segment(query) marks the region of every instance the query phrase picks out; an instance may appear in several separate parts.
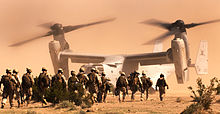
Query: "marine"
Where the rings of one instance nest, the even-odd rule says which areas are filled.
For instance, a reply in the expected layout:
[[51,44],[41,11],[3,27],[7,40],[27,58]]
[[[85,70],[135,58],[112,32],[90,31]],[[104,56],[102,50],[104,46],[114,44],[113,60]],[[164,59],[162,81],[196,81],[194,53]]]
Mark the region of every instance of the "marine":
[[16,82],[15,91],[14,91],[16,95],[15,100],[16,98],[18,105],[18,109],[20,107],[21,99],[21,82],[18,74],[18,70],[17,69],[13,69],[13,72],[12,77],[13,75],[12,79],[13,77]]
[[109,84],[110,79],[106,78],[106,74],[103,72],[102,71],[101,78],[101,83],[99,87],[98,98],[98,102],[106,102],[106,99],[107,95],[109,88],[108,90]]
[[13,79],[11,74],[12,74],[11,70],[10,69],[6,69],[6,75],[3,75],[0,82],[0,87],[1,89],[1,85],[2,83],[4,87],[3,90],[2,99],[1,108],[5,108],[4,107],[6,103],[8,95],[9,97],[10,108],[14,107],[13,106],[13,98],[16,85],[16,81]]
[[142,83],[142,87],[141,96],[141,100],[143,100],[143,95],[145,92],[146,90],[146,101],[148,98],[149,89],[153,84],[153,83],[150,79],[150,77],[147,77],[145,72],[143,70],[141,79]]
[[160,77],[157,81],[156,86],[156,90],[157,92],[157,87],[159,87],[159,93],[160,101],[164,100],[163,99],[163,95],[165,94],[165,88],[166,86],[168,90],[169,88],[167,84],[165,78],[164,80],[164,75],[162,74],[160,74]]
[[40,73],[38,78],[38,82],[40,93],[39,92],[42,104],[43,106],[43,104],[47,105],[47,100],[46,102],[45,95],[47,90],[50,86],[51,82],[50,81],[50,77],[48,73],[47,74],[47,69],[44,67],[42,67],[42,73]]
[[79,70],[79,74],[78,72],[77,77],[79,81],[79,83],[81,83],[85,89],[86,88],[87,88],[88,77],[87,76],[85,73],[85,69],[81,67]]
[[[23,99],[25,94],[26,98],[25,101],[27,101],[27,107],[30,102],[32,94],[32,87],[34,83],[33,81],[33,77],[32,73],[31,75],[32,71],[30,68],[26,68],[26,72],[22,77],[22,85],[21,83],[22,87],[22,97]],[[22,99],[21,104],[23,104],[23,100]]]
[[83,86],[83,84],[79,83],[79,81],[76,75],[76,72],[72,70],[71,72],[71,76],[68,80],[68,86],[69,96],[69,100],[70,102],[74,102],[76,103],[74,104],[80,106],[78,105],[82,104],[83,95],[85,95],[86,91],[86,90]]
[[139,75],[140,73],[136,71],[134,71],[132,76],[130,78],[130,85],[129,83],[130,87],[130,88],[132,92],[131,99],[133,102],[135,98],[135,94],[139,89],[140,91],[142,87],[142,83],[140,79],[139,80]]
[[66,85],[65,76],[63,74],[63,70],[60,68],[59,67],[57,74],[55,74],[52,78],[52,88],[51,92],[52,91],[54,95],[54,102],[52,103],[56,104],[54,103],[59,103],[62,98],[61,93],[62,95],[65,91],[66,93]]
[[92,103],[97,102],[97,96],[99,84],[100,84],[98,78],[98,73],[97,75],[96,70],[97,69],[93,68],[91,69],[91,73],[88,74],[88,79],[89,79],[87,83],[88,89],[91,96],[92,102],[94,102]]
[[71,77],[69,77],[68,82],[68,88],[69,92],[73,92],[73,91],[77,90],[77,85],[79,82],[79,81],[76,75],[75,71],[72,70],[71,73]]
[[116,96],[119,96],[119,102],[121,102],[121,96],[120,92],[122,92],[123,96],[122,98],[122,102],[124,102],[126,95],[127,93],[128,95],[128,88],[127,90],[128,83],[127,78],[126,80],[125,73],[124,72],[120,72],[120,75],[118,79],[117,78],[115,93]]

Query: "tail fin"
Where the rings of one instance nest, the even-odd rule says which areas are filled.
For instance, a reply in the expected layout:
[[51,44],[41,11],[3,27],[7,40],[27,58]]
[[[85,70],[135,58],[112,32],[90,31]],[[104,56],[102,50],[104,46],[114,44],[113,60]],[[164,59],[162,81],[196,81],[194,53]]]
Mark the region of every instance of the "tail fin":
[[197,57],[195,65],[196,70],[197,74],[208,74],[208,41],[204,40],[201,40],[200,42],[200,46],[199,48]]

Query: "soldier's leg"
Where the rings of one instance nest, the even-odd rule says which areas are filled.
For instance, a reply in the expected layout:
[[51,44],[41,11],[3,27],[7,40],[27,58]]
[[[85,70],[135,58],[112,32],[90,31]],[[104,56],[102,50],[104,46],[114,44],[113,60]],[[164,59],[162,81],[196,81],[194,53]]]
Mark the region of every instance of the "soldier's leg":
[[104,93],[103,102],[106,102],[107,92],[106,90]]
[[27,91],[26,97],[27,105],[27,107],[30,102],[32,94],[32,88],[29,88]]
[[135,94],[137,90],[136,91],[137,88],[136,87],[132,87],[132,91],[131,100],[133,101],[135,98]]
[[146,101],[148,99],[149,89],[150,88],[146,88]]
[[16,88],[15,92],[16,96],[17,104],[18,102],[18,109],[20,106],[20,88]]
[[101,103],[102,101],[102,97],[103,93],[100,89],[98,93],[97,101]]
[[143,88],[141,92],[141,101],[143,101],[143,97],[145,90],[145,88]]
[[10,108],[14,107],[13,106],[13,103],[14,91],[11,91],[9,94],[9,98]]
[[23,105],[24,99],[24,93],[22,88],[20,88],[20,92],[19,90],[20,95],[21,107]]
[[8,94],[4,88],[3,92],[2,97],[3,95],[2,100],[2,102],[1,105],[2,103],[1,108],[5,108],[4,107],[7,101]]
[[123,97],[122,102],[124,102],[126,94],[126,89],[127,88],[123,87]]
[[118,91],[119,101],[120,103],[121,101],[121,89],[116,90]]
[[163,87],[159,87],[159,93],[160,101],[164,100],[163,99],[164,89],[163,91],[164,88]]

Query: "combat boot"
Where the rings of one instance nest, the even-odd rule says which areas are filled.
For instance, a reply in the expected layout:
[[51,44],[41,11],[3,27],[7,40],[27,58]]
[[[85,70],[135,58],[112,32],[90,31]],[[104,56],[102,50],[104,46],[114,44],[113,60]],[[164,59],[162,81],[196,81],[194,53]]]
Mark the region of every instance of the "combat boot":
[[21,101],[17,100],[18,106],[19,109],[20,107],[20,102]]
[[2,103],[1,109],[2,108],[3,109],[5,104]]

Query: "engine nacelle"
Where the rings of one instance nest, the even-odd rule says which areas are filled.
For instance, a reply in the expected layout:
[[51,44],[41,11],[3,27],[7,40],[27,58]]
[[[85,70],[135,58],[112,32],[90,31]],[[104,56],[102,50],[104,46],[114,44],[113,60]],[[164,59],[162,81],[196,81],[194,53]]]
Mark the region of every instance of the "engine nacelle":
[[186,55],[185,45],[183,40],[179,38],[175,38],[177,39],[172,40],[171,47],[172,48],[173,62],[175,66],[175,70],[177,81],[179,84],[183,84],[186,81],[188,81],[188,74],[189,76],[188,69]]

